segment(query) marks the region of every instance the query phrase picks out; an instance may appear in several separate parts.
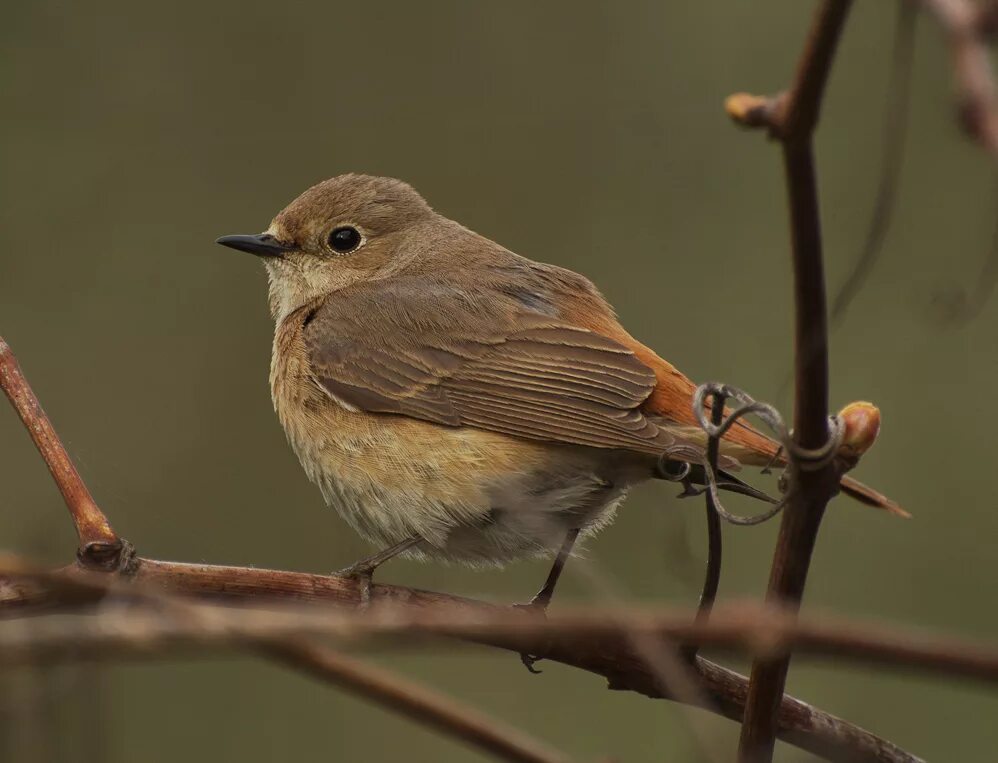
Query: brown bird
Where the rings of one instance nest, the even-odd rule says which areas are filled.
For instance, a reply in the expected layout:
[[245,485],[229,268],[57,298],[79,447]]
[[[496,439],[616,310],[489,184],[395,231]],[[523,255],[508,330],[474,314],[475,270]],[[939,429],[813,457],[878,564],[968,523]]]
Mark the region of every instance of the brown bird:
[[[264,234],[221,237],[217,243],[262,256],[269,276],[270,307],[276,323],[270,379],[276,412],[307,474],[354,529],[386,550],[347,569],[369,581],[374,567],[393,556],[436,557],[475,564],[503,563],[518,557],[557,552],[556,564],[534,603],[545,607],[574,541],[607,525],[631,485],[657,476],[661,457],[688,461],[706,442],[692,411],[693,382],[627,332],[592,282],[569,270],[528,260],[436,213],[412,187],[398,180],[351,174],[324,181],[304,192],[276,217]],[[766,466],[778,455],[777,443],[741,423],[726,434],[720,447],[725,462]],[[841,489],[866,503],[899,513],[900,508],[874,490],[846,477]]]

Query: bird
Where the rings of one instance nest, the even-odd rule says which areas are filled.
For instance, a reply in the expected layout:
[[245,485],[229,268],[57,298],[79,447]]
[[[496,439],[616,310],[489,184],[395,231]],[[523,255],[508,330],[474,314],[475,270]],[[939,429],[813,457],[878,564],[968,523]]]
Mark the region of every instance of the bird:
[[[625,330],[608,302],[589,279],[568,269],[528,259],[438,213],[408,183],[392,178],[347,173],[318,183],[297,196],[260,234],[222,236],[216,243],[261,257],[268,275],[270,308],[275,324],[270,379],[273,407],[306,474],[354,530],[383,550],[342,570],[363,580],[368,597],[374,569],[395,556],[497,566],[525,557],[554,556],[554,567],[530,605],[546,610],[563,567],[579,541],[609,525],[630,487],[663,475],[662,462],[697,467],[707,439],[691,407],[696,385],[679,370]],[[781,459],[780,444],[740,421],[720,440],[721,467],[768,466]],[[893,500],[846,476],[840,489],[863,503],[903,514]],[[731,477],[726,486],[753,495],[753,490]]]

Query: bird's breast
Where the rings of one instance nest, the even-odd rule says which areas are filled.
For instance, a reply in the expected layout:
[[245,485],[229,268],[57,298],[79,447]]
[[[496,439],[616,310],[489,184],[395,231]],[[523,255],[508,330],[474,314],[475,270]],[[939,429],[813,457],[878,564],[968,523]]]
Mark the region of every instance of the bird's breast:
[[491,485],[511,472],[530,471],[539,467],[549,455],[544,445],[476,429],[446,427],[406,417],[351,410],[329,397],[313,380],[300,327],[282,325],[275,336],[270,383],[275,410],[290,442],[309,478],[319,486],[328,501],[364,534],[371,535],[369,526],[389,518],[398,525],[400,516],[418,510],[432,514],[437,506],[451,515],[478,514],[489,511]]

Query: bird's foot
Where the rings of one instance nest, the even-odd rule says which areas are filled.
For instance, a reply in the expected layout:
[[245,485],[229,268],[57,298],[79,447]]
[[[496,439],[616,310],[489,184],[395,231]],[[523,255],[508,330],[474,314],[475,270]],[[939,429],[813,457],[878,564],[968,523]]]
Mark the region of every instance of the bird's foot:
[[361,610],[367,609],[370,605],[374,571],[378,567],[363,562],[359,562],[354,564],[333,573],[334,576],[350,578],[356,581],[358,586],[359,606]]
[[695,487],[691,480],[685,478],[681,480],[683,491],[676,497],[681,498],[696,497],[701,495],[708,489],[705,487]]
[[[550,596],[545,596],[543,591],[526,603],[516,603],[512,605],[514,609],[523,611],[529,615],[535,617],[546,618],[546,612],[550,602]],[[535,668],[535,664],[545,658],[540,656],[522,652],[520,656],[521,661],[530,673],[535,674],[539,674],[544,671]]]
[[418,536],[411,536],[373,555],[359,561],[333,574],[336,576],[354,578],[357,582],[361,609],[366,609],[371,603],[373,576],[375,570],[382,564],[420,543],[422,539]]

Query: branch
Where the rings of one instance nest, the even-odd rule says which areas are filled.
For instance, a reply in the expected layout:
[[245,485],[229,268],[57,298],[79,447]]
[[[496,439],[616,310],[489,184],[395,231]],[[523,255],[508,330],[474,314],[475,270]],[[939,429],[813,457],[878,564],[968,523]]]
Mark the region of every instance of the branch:
[[[512,727],[495,721],[432,690],[380,668],[311,642],[308,637],[341,635],[355,631],[366,619],[360,614],[348,615],[311,604],[271,611],[206,604],[173,595],[157,587],[127,581],[74,566],[61,571],[40,570],[15,558],[0,558],[0,573],[15,581],[33,583],[40,588],[26,603],[37,605],[63,605],[56,618],[37,617],[0,623],[0,642],[12,647],[0,656],[0,666],[63,659],[120,657],[124,654],[141,654],[147,657],[170,648],[187,645],[243,646],[312,676],[334,684],[502,759],[516,763],[566,763],[567,758]],[[84,615],[99,614],[76,623],[66,621],[67,605],[100,602],[100,607],[80,610]],[[14,605],[17,599],[3,598],[0,607]],[[266,601],[273,607],[278,599],[267,597]]]
[[[951,51],[953,71],[958,102],[957,109],[959,123],[994,159],[998,159],[998,89],[987,45],[998,35],[998,4],[992,1],[979,4],[966,0],[904,0],[929,11],[944,31]],[[737,92],[726,100],[725,107],[730,117],[742,126],[753,128],[768,128],[772,136],[782,139],[788,121],[785,115],[787,93],[771,97]],[[807,105],[808,112],[816,116],[813,101]]]
[[71,514],[79,538],[78,559],[87,566],[112,570],[117,564],[123,549],[122,543],[95,502],[27,381],[24,377],[15,356],[6,342],[0,336],[0,386],[17,412],[47,466]]
[[[425,635],[450,636],[519,653],[525,651],[606,677],[612,689],[635,691],[653,698],[677,699],[674,687],[665,686],[635,644],[635,639],[730,648],[740,647],[772,654],[794,649],[970,676],[983,680],[998,680],[998,654],[978,645],[942,642],[852,626],[808,626],[772,607],[719,609],[708,622],[691,622],[688,613],[553,615],[547,622],[482,602],[415,589],[375,583],[372,590],[372,608],[364,613],[295,608],[263,613],[240,609],[220,610],[207,621],[183,625],[151,621],[136,611],[135,634],[127,633],[126,613],[104,609],[101,618],[73,625],[36,618],[9,623],[15,629],[0,628],[0,661],[64,654],[71,658],[117,656],[131,643],[145,655],[153,646],[237,642],[241,627],[244,638],[330,635],[367,642],[374,636]],[[139,559],[124,594],[134,596],[149,588],[205,598],[249,601],[260,604],[328,602],[354,609],[360,601],[359,585],[352,579],[272,570],[173,563]],[[918,760],[896,746],[856,726],[786,695],[782,700],[778,722],[780,739],[832,760],[894,762]],[[748,688],[747,678],[699,657],[693,666],[707,709],[736,721],[741,720]],[[7,607],[23,603],[57,605],[66,602],[20,580],[20,599],[8,592]],[[65,570],[81,586],[92,580],[90,598],[107,587],[105,578],[72,567]],[[82,592],[78,590],[68,601],[79,601]]]
[[[52,572],[0,557],[0,576],[38,587],[29,603],[70,613],[66,605],[101,602],[106,619],[69,626],[59,617],[49,632],[44,625],[7,627],[12,621],[0,622],[0,665],[27,661],[51,648],[56,654],[136,645],[145,648],[173,638],[210,643],[228,639],[244,640],[258,637],[329,636],[367,643],[371,637],[398,637],[445,636],[490,643],[515,652],[523,648],[522,638],[532,648],[547,638],[549,651],[563,653],[591,648],[590,639],[598,640],[609,658],[625,651],[627,637],[651,638],[656,650],[694,645],[773,656],[793,651],[971,679],[985,684],[998,683],[998,648],[988,644],[833,618],[801,620],[791,608],[753,602],[718,605],[711,619],[698,620],[685,610],[574,610],[543,618],[532,617],[517,608],[395,585],[373,584],[371,611],[357,610],[359,583],[353,578],[251,568],[209,566],[137,560],[137,577],[126,583],[73,566]],[[175,587],[173,571],[188,567],[195,578],[212,572],[211,587]],[[0,601],[0,610],[28,603],[12,596]],[[154,570],[163,564],[171,568],[161,579]],[[118,610],[111,605],[128,602],[129,607]],[[45,619],[36,617],[25,622],[37,624]],[[289,582],[300,584],[291,595]],[[320,580],[334,585],[319,587]],[[34,642],[28,633],[42,637]]]
[[[789,92],[774,99],[750,103],[729,98],[728,111],[737,118],[738,108],[745,108],[757,119],[764,119],[772,135],[781,140],[790,211],[795,301],[795,387],[794,440],[801,449],[820,449],[829,437],[827,320],[819,210],[812,141],[829,72],[852,0],[824,0],[816,13]],[[767,597],[798,609],[806,583],[811,558],[826,504],[837,491],[841,469],[832,461],[804,466],[791,458],[791,498],[782,519],[771,570]],[[773,758],[779,708],[790,663],[790,654],[775,658],[756,659],[753,666],[739,748],[740,763],[765,763]]]

